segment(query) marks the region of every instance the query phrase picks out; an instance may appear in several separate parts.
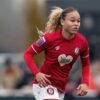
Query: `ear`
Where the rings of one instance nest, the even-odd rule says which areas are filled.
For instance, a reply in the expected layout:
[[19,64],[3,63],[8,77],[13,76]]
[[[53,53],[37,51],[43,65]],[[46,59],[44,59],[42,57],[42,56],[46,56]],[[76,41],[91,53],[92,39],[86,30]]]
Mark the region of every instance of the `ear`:
[[63,27],[64,23],[64,20],[62,18],[61,20],[61,24]]

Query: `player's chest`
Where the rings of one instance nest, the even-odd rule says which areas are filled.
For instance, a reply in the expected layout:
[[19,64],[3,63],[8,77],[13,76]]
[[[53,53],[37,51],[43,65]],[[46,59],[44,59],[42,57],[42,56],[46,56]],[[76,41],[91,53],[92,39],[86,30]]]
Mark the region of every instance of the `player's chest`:
[[67,62],[65,63],[69,62],[68,63],[76,60],[77,58],[80,54],[80,44],[76,43],[71,43],[67,42],[69,43],[63,42],[57,42],[59,43],[52,44],[48,49],[48,56],[56,60],[58,60],[58,62]]
[[53,55],[65,54],[68,55],[79,55],[80,53],[80,49],[81,47],[80,43],[74,42],[63,42],[62,41],[58,42],[52,43],[48,49],[48,52]]

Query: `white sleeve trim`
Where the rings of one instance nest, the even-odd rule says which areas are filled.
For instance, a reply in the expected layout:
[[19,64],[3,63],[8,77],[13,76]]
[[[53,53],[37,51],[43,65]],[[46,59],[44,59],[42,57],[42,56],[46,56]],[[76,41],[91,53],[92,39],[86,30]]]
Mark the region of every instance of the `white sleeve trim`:
[[34,48],[32,44],[31,46],[33,50],[34,51],[36,52],[34,53],[38,53]]
[[46,40],[43,36],[44,43]]
[[83,57],[81,58],[85,58],[89,57],[89,54]]

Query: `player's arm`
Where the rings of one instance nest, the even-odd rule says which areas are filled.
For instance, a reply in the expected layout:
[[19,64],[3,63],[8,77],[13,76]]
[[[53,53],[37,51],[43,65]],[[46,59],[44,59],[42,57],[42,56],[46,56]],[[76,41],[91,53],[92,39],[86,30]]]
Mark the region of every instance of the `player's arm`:
[[90,66],[89,53],[89,49],[87,41],[85,41],[82,49],[80,57],[81,57],[82,67],[82,83],[78,86],[77,90],[78,88],[78,95],[82,96],[87,94],[89,85],[90,77]]
[[32,73],[36,75],[39,71],[37,66],[36,65],[34,61],[34,55],[37,53],[31,48],[33,47],[29,47],[25,52],[24,55],[24,59],[26,63],[32,72]]
[[30,69],[36,77],[37,80],[40,84],[47,85],[46,82],[50,83],[50,82],[47,78],[47,77],[51,77],[43,73],[39,72],[39,70],[34,61],[34,56],[44,50],[45,50],[45,47],[46,49],[48,45],[48,41],[44,38],[46,37],[42,37],[39,39],[30,46],[32,47],[30,47],[25,51],[24,55],[24,59],[26,63]]

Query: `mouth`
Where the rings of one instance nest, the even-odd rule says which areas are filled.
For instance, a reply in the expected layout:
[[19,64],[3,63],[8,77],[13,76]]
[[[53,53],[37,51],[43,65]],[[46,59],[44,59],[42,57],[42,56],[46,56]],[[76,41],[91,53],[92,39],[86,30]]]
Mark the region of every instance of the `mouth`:
[[76,28],[73,28],[73,31],[78,31],[80,29]]

